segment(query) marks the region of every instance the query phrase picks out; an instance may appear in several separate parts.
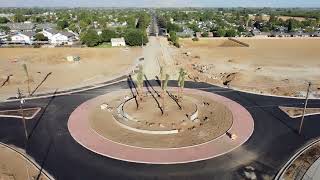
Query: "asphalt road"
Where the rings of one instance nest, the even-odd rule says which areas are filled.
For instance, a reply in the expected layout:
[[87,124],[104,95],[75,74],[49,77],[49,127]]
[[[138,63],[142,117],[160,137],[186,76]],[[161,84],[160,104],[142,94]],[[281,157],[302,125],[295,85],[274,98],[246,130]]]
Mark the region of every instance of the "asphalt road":
[[[53,176],[57,179],[66,180],[75,179],[73,180],[137,179],[172,179],[176,180],[183,179],[216,179],[220,180],[225,179],[244,179],[244,171],[246,166],[251,166],[253,167],[258,179],[263,179],[272,178],[295,151],[309,140],[320,136],[320,128],[319,115],[311,116],[306,116],[302,136],[299,136],[296,131],[299,126],[299,120],[290,118],[284,113],[279,110],[278,105],[295,106],[299,106],[303,107],[304,100],[263,96],[245,93],[222,88],[203,83],[186,82],[186,88],[195,88],[219,94],[235,101],[242,105],[250,112],[254,119],[255,123],[255,129],[253,134],[249,140],[242,146],[231,152],[213,159],[194,163],[175,165],[153,165],[129,163],[111,159],[94,153],[86,149],[73,140],[67,129],[67,122],[69,116],[75,108],[85,101],[108,92],[128,87],[126,81],[96,89],[64,96],[60,96],[52,98],[36,99],[27,101],[25,107],[43,107],[42,111],[32,120],[28,121],[28,130],[30,138],[27,149],[27,153],[31,156]],[[11,144],[23,148],[24,142],[24,133],[21,119],[5,118],[0,117],[0,141],[7,144]],[[0,110],[18,108],[18,102],[0,103]],[[320,107],[320,100],[310,100],[308,107]],[[175,86],[176,82],[170,82],[171,86]]]

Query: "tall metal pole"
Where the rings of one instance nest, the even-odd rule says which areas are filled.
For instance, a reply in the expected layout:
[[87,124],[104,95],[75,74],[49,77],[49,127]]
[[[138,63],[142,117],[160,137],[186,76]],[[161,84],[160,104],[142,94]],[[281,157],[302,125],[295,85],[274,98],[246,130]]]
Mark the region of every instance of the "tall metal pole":
[[[22,96],[22,94],[19,88],[18,89],[18,93],[17,95],[20,100],[20,110],[22,118],[24,128],[25,138],[25,157],[28,157],[27,156],[27,148],[28,138],[29,140],[27,130],[26,123],[24,115],[23,105],[25,101]],[[30,180],[30,175],[28,166],[28,162],[27,158],[26,158],[25,163],[26,170],[27,172],[28,180]]]
[[308,85],[306,99],[305,100],[303,112],[300,124],[299,133],[300,136],[302,130],[305,114],[306,110],[309,97],[310,88],[311,86],[311,82],[309,82]]

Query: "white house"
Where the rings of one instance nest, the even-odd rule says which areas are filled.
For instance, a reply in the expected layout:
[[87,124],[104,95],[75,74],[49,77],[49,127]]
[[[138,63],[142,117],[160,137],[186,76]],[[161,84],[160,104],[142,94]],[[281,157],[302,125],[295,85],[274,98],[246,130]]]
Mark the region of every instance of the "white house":
[[34,39],[35,33],[33,32],[22,32],[17,34],[16,34],[12,36],[11,37],[11,41],[12,43],[25,44],[32,44]]
[[66,45],[64,44],[72,45],[77,39],[73,33],[67,32],[60,32],[52,36],[49,40],[49,41],[51,44],[60,45]]
[[122,38],[113,38],[111,39],[111,43],[112,47],[121,46],[126,46],[125,40],[122,36]]
[[50,40],[52,36],[58,33],[58,31],[53,29],[44,29],[44,30],[39,33],[41,33]]

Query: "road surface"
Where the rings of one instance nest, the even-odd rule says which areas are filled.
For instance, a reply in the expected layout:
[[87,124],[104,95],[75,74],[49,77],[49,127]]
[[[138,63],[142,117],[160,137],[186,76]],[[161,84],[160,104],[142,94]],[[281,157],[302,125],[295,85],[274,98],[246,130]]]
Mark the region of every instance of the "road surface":
[[[218,94],[224,96],[241,104],[250,112],[254,119],[255,123],[255,129],[253,135],[244,145],[229,153],[219,157],[204,161],[192,163],[176,165],[154,165],[138,164],[119,161],[104,157],[89,151],[73,140],[68,131],[67,127],[67,123],[69,116],[77,106],[90,99],[108,92],[124,88],[128,88],[126,81],[86,91],[58,97],[29,100],[26,103],[26,107],[41,107],[44,109],[34,119],[27,122],[28,131],[30,138],[27,153],[35,159],[46,170],[57,179],[61,180],[76,179],[82,180],[93,179],[97,180],[114,179],[173,179],[177,180],[182,179],[219,179],[244,179],[244,173],[247,166],[253,167],[258,179],[264,179],[273,177],[286,161],[290,158],[292,154],[306,142],[312,138],[320,137],[320,130],[319,115],[311,116],[306,116],[302,136],[299,136],[296,131],[299,126],[299,120],[289,118],[286,114],[279,110],[278,105],[295,106],[299,106],[303,107],[303,100],[263,96],[230,90],[203,83],[186,82],[186,87],[199,89]],[[24,137],[23,126],[20,119],[4,118],[0,118],[0,141],[7,144],[12,144],[22,148],[24,147]],[[9,109],[14,109],[18,107],[18,102],[7,102],[5,103],[0,103],[0,110]],[[320,107],[320,100],[310,100],[308,107]],[[169,82],[169,86],[176,86],[176,82]]]

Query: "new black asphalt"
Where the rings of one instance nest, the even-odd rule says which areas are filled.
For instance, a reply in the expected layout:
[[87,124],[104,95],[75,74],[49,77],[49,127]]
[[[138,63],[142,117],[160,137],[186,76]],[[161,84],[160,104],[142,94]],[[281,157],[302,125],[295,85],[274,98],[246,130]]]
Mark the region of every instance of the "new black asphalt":
[[[73,140],[67,129],[67,122],[70,114],[82,103],[97,96],[119,89],[128,88],[127,82],[123,81],[115,84],[91,90],[73,94],[48,98],[30,100],[26,101],[25,107],[42,107],[41,112],[32,120],[27,121],[29,137],[27,152],[32,157],[46,170],[54,177],[59,180],[104,180],[109,179],[114,180],[135,179],[139,180],[144,179],[172,179],[176,180],[183,179],[215,179],[219,180],[228,179],[245,179],[244,172],[246,166],[252,166],[258,179],[272,178],[286,162],[303,144],[312,139],[320,136],[320,128],[319,115],[306,117],[303,129],[303,135],[298,135],[299,119],[292,119],[280,110],[277,106],[298,106],[303,107],[304,100],[256,95],[218,87],[204,83],[186,82],[186,88],[195,88],[221,95],[231,99],[244,106],[252,114],[255,124],[255,129],[253,135],[245,144],[231,152],[213,159],[199,162],[175,165],[152,165],[123,162],[98,155],[86,149]],[[24,148],[24,134],[22,122],[18,119],[0,117],[0,142]],[[5,102],[0,104],[0,110],[15,109],[19,108],[19,102]],[[310,100],[307,107],[320,107],[320,100]],[[170,86],[175,86],[176,82],[169,82]],[[153,81],[154,86],[157,83]]]

